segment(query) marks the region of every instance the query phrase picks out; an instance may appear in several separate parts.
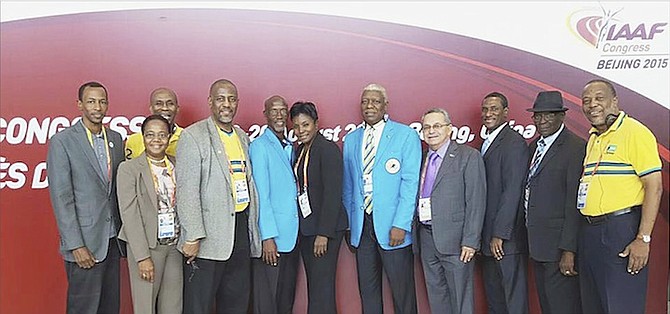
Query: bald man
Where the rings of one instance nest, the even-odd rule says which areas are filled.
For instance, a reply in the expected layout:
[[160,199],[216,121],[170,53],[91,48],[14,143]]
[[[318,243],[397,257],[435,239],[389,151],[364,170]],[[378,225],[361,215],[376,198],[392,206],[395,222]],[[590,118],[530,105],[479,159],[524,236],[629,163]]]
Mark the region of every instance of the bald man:
[[261,257],[261,244],[258,226],[258,198],[248,156],[249,138],[245,132],[234,124],[239,99],[236,86],[230,80],[220,79],[211,84],[208,100],[211,116],[193,124],[184,130],[177,147],[176,179],[177,187],[177,212],[181,221],[182,233],[177,247],[185,255],[184,274],[184,313],[211,313],[215,302],[217,313],[247,313],[251,288],[251,257]]
[[[162,87],[154,90],[150,96],[150,103],[149,108],[151,113],[160,115],[167,119],[172,128],[172,133],[166,153],[174,158],[176,155],[177,142],[183,129],[177,125],[176,126],[175,120],[179,110],[177,95],[173,90]],[[142,154],[145,149],[143,138],[141,132],[137,132],[127,138],[125,146],[125,155],[126,159],[132,159]]]

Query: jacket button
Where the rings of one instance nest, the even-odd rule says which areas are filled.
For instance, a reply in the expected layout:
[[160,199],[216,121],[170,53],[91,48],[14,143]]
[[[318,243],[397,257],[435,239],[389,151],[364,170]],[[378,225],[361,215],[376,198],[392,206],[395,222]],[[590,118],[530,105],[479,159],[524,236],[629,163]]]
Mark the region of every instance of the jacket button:
[[231,217],[234,217],[235,215],[235,213],[231,213]]
[[108,222],[111,221],[111,218],[107,217],[109,218],[106,218],[107,223]]

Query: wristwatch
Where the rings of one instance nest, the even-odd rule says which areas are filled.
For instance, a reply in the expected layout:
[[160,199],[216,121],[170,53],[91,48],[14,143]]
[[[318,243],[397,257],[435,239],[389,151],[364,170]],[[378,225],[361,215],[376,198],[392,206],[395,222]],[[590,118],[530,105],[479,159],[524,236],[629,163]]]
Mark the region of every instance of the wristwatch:
[[648,235],[641,234],[636,237],[640,239],[645,243],[650,243],[651,241],[651,237],[652,236]]

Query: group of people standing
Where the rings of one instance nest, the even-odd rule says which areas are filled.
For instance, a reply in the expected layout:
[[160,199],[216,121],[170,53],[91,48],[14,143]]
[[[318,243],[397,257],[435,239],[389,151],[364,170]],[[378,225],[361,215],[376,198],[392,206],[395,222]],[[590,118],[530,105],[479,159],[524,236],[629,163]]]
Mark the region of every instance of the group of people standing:
[[[540,91],[530,111],[540,136],[529,144],[507,124],[509,105],[504,94],[495,91],[482,98],[481,117],[488,134],[480,150],[451,141],[453,125],[448,111],[433,107],[421,116],[424,152],[416,130],[388,118],[389,100],[386,89],[377,83],[364,87],[360,103],[363,126],[348,134],[342,149],[319,133],[319,117],[315,103],[298,101],[289,107],[284,97],[274,95],[264,102],[267,130],[253,141],[234,122],[239,102],[237,86],[225,78],[212,83],[207,101],[212,115],[183,129],[174,122],[180,108],[174,91],[162,87],[150,93],[150,115],[143,122],[140,133],[129,136],[124,146],[120,135],[101,124],[108,107],[107,89],[100,83],[88,82],[80,86],[78,100],[82,120],[50,138],[47,162],[50,195],[59,230],[68,283],[67,313],[119,313],[119,259],[127,255],[134,313],[292,313],[299,259],[306,270],[309,313],[336,313],[336,268],[342,238],[355,254],[362,313],[383,313],[382,273],[388,278],[395,313],[417,313],[414,274],[414,255],[420,256],[432,313],[474,313],[474,259],[481,261],[489,313],[528,313],[527,262],[531,260],[543,313],[643,313],[645,304],[649,243],[662,192],[661,165],[655,137],[646,127],[620,110],[614,85],[601,79],[588,82],[582,93],[582,110],[592,126],[587,144],[563,125],[566,109],[560,91]],[[298,141],[293,143],[286,138],[289,118]]]

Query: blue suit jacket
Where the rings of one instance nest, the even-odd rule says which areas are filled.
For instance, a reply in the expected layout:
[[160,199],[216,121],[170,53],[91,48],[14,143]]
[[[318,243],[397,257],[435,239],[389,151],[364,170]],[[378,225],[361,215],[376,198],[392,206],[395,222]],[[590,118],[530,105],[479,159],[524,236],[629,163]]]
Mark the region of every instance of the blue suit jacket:
[[291,161],[287,158],[287,154],[275,134],[267,128],[264,133],[250,144],[249,151],[253,176],[259,198],[259,228],[262,241],[273,237],[279,252],[290,252],[295,247],[298,229],[297,188],[291,165]]
[[[411,227],[416,204],[419,181],[421,158],[421,145],[417,132],[403,124],[388,120],[385,126],[378,146],[372,171],[373,183],[373,218],[375,232],[380,245],[384,250],[396,249],[408,246],[412,244]],[[344,145],[344,159],[343,202],[348,213],[351,232],[351,244],[355,247],[359,246],[364,220],[364,205],[362,146],[364,129],[360,128],[347,135]],[[401,245],[394,247],[389,247],[389,234],[392,227],[396,227],[406,231],[405,241]],[[395,164],[398,169],[388,168]]]

